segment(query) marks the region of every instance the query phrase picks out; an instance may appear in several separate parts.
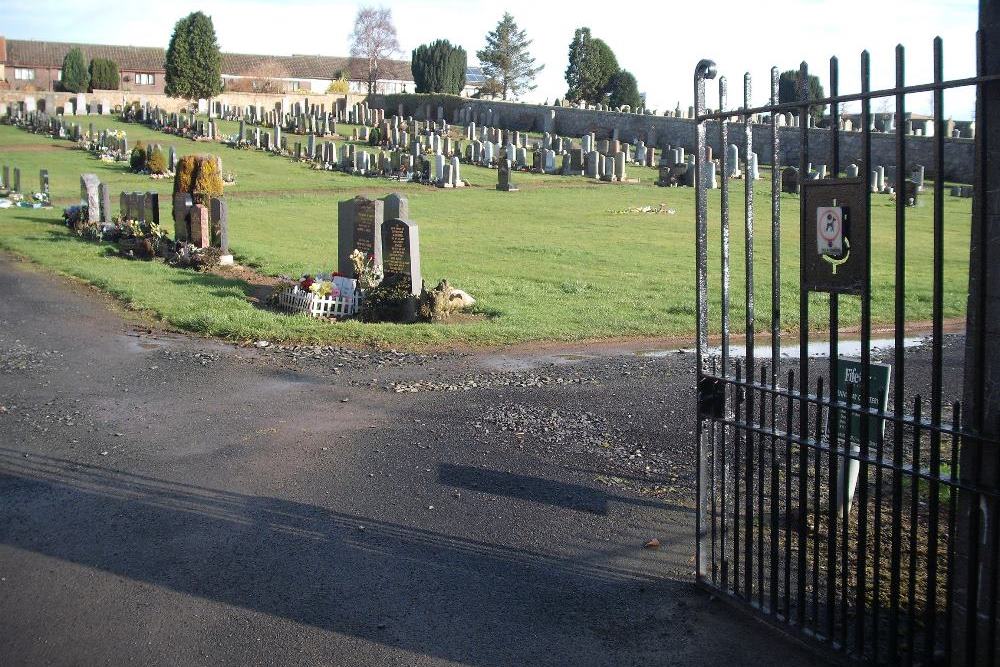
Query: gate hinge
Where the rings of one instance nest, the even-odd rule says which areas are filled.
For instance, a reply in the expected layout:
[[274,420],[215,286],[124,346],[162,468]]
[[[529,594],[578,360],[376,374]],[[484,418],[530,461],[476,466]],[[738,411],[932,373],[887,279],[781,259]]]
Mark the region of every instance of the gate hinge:
[[725,413],[725,384],[721,379],[710,377],[703,377],[698,380],[698,416],[700,420],[713,419],[722,419]]

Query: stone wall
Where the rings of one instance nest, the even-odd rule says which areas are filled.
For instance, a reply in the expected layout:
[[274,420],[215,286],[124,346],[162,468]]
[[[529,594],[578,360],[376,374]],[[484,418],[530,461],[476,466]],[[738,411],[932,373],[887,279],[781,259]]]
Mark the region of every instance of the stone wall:
[[[681,146],[690,151],[695,143],[695,122],[690,119],[473,99],[439,95],[396,95],[372,97],[372,107],[384,108],[387,116],[395,114],[401,104],[405,114],[425,120],[428,104],[435,119],[440,106],[448,122],[454,122],[459,109],[469,107],[478,124],[485,123],[491,110],[495,126],[523,131],[542,132],[548,130],[564,136],[577,137],[593,132],[600,139],[615,136],[624,141],[632,142],[638,139],[656,147]],[[947,138],[945,142],[945,179],[963,183],[973,183],[974,140]],[[907,166],[925,165],[927,178],[934,177],[934,137],[908,136],[906,140]],[[872,133],[872,163],[891,170],[896,166],[895,134]],[[781,165],[798,166],[801,138],[800,128],[783,127],[779,130],[780,160]],[[832,133],[825,128],[809,129],[810,160],[815,164],[828,163]],[[861,161],[862,132],[840,132],[841,166]],[[753,125],[754,147],[761,164],[771,164],[771,125]],[[710,121],[707,134],[715,156],[721,153],[717,124]],[[730,142],[743,147],[744,133],[742,125],[730,124]]]

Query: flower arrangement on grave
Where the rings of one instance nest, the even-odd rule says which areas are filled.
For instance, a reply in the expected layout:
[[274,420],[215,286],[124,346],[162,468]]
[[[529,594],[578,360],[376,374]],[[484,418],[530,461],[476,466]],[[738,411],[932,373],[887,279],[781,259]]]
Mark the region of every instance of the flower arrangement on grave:
[[384,276],[383,267],[376,263],[374,255],[365,253],[359,249],[355,249],[349,257],[352,264],[359,288],[363,290],[368,290],[377,287],[382,283]]
[[286,277],[281,280],[268,299],[269,304],[287,311],[299,313],[307,313],[315,317],[339,318],[351,316],[356,312],[363,295],[357,280],[334,272],[329,274],[307,274],[297,281]]

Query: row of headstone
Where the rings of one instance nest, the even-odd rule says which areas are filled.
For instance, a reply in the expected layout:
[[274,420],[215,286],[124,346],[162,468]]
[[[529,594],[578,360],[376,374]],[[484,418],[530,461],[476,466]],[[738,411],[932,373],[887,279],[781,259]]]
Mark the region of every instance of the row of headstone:
[[382,266],[385,280],[404,278],[409,282],[411,296],[419,295],[422,288],[422,283],[418,226],[409,219],[408,199],[396,192],[381,199],[374,200],[361,196],[338,203],[338,271],[345,275],[353,275],[354,268],[349,256],[357,249],[372,258],[376,265]]
[[154,224],[158,225],[160,221],[159,208],[159,194],[155,192],[123,192],[119,195],[119,214],[121,219]]
[[[0,189],[8,193],[21,193],[21,173],[20,168],[16,167],[12,169],[7,165],[3,165],[2,170],[2,180],[0,180]],[[41,170],[44,175],[44,180],[47,186],[47,171]],[[43,191],[47,192],[47,188]]]

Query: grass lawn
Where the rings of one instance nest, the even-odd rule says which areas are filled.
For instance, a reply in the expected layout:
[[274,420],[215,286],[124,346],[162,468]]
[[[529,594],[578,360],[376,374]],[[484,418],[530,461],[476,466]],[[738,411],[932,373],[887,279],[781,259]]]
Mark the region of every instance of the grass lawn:
[[[182,139],[106,117],[78,117],[83,127],[125,129],[131,146],[138,140],[174,146],[179,154],[212,153],[222,156],[224,170],[237,173],[238,184],[228,187],[231,244],[238,261],[271,275],[330,271],[336,263],[337,202],[361,194],[377,198],[396,190],[409,197],[411,217],[420,227],[422,272],[428,284],[443,278],[476,296],[481,318],[471,323],[434,325],[329,324],[259,309],[246,300],[251,288],[241,281],[114,257],[107,247],[81,240],[61,225],[61,207],[79,200],[79,174],[92,171],[113,190],[155,190],[161,193],[161,219],[169,230],[171,183],[129,173],[124,164],[105,164],[65,142],[0,125],[0,163],[22,168],[22,189],[36,190],[38,169],[49,169],[55,210],[0,209],[0,245],[53,271],[81,278],[115,295],[129,306],[183,329],[236,340],[268,339],[334,343],[348,341],[410,346],[460,344],[498,345],[537,340],[574,340],[631,337],[691,336],[694,328],[694,191],[655,187],[655,169],[632,167],[627,172],[641,184],[594,183],[585,178],[516,174],[517,193],[495,191],[496,170],[462,165],[462,175],[473,187],[450,190],[316,171],[282,157]],[[929,320],[931,307],[932,192],[928,186],[919,207],[907,211],[907,319]],[[945,197],[945,316],[964,315],[972,200]],[[886,195],[873,199],[873,320],[878,324],[892,324],[895,232],[894,205]],[[771,292],[769,178],[755,184],[757,218],[755,236],[755,292],[758,329],[769,329]],[[798,196],[782,195],[782,324],[791,329],[798,325]],[[743,325],[743,181],[731,182],[733,327]],[[712,191],[711,269],[717,275],[719,191]],[[666,203],[676,214],[620,214],[624,208]],[[844,297],[841,306],[843,324],[857,323],[857,299]],[[826,296],[814,294],[813,325],[824,327]],[[712,280],[717,328],[718,276]],[[338,124],[338,130],[349,137],[352,127]]]

